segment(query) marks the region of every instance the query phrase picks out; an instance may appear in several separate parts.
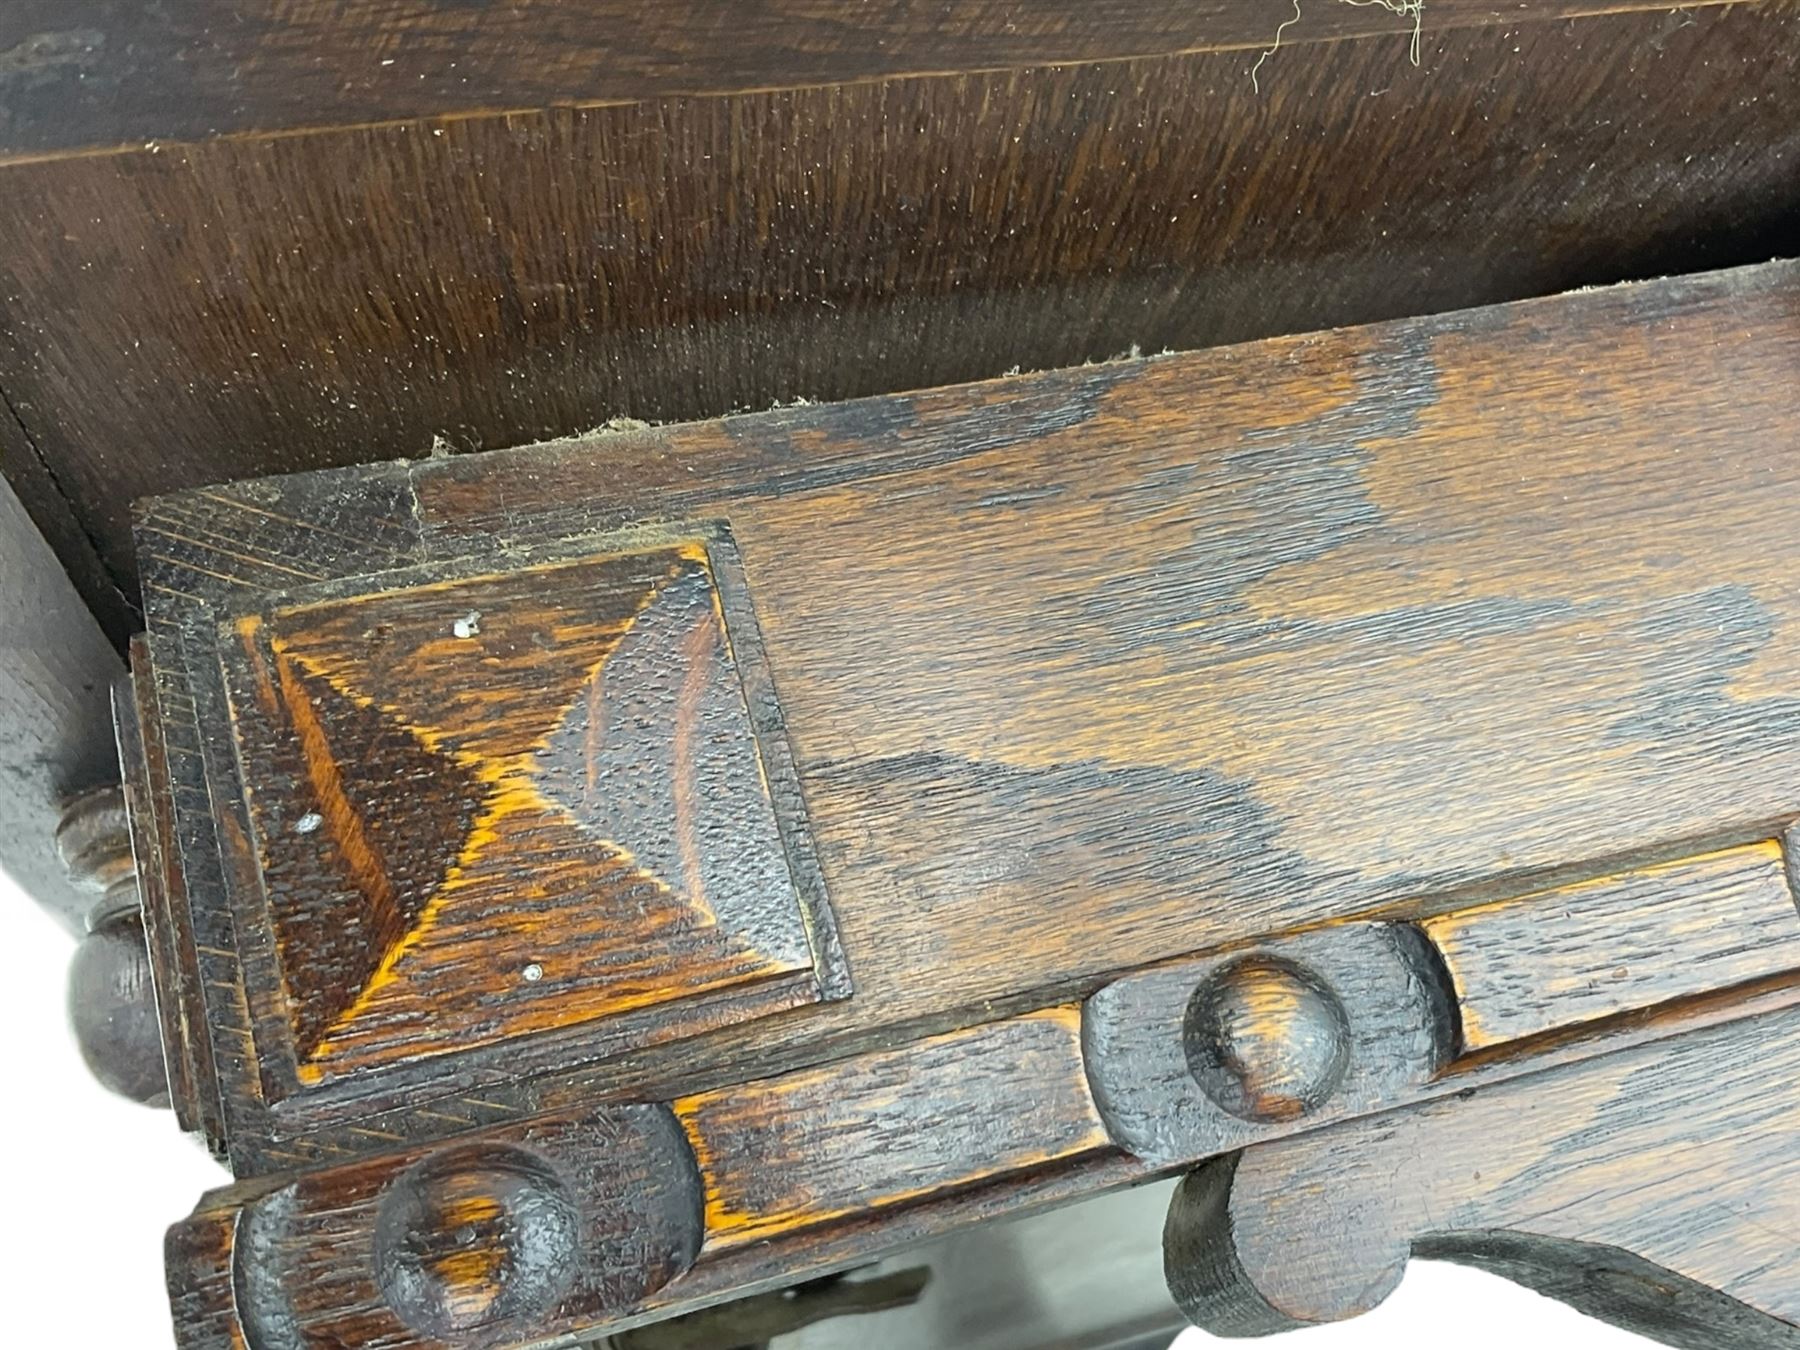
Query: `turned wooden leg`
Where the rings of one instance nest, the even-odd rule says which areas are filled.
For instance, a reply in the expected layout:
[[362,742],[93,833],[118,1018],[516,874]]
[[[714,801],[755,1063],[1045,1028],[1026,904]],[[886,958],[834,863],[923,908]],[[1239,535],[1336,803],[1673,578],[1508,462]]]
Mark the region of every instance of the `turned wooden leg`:
[[[0,782],[0,867],[72,934],[83,935],[97,894],[86,868],[70,869],[58,837],[66,812],[89,792],[117,785],[120,774],[109,700],[111,686],[124,670],[122,661],[76,593],[63,566],[20,503],[11,485],[0,479],[0,743],[5,755]],[[0,405],[0,427],[8,414]]]
[[72,960],[68,996],[69,1017],[85,1062],[101,1083],[113,1091],[146,1105],[170,1105],[163,1047],[123,791],[115,785],[87,792],[69,805],[56,835],[57,846],[76,888],[91,898],[84,935]]
[[0,743],[6,748],[5,778],[0,784],[0,866],[79,940],[69,976],[68,1014],[86,1063],[105,1086],[142,1103],[167,1103],[167,1085],[125,805],[108,693],[122,668],[119,657],[79,600],[64,570],[8,485],[0,482]]

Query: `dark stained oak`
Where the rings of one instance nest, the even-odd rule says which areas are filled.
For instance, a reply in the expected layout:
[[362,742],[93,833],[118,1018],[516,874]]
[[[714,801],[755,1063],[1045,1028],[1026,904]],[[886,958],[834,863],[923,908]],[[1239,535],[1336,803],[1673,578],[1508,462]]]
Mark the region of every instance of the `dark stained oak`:
[[[1184,1155],[1154,1158],[1107,1101],[1106,1072],[1115,1067],[1153,1077],[1154,1017],[1138,1046],[1082,1035],[1082,1010],[1062,1006],[675,1100],[668,1115],[640,1107],[565,1120],[559,1116],[394,1152],[395,1141],[370,1143],[365,1159],[211,1197],[171,1235],[171,1280],[183,1350],[235,1345],[240,1334],[257,1350],[302,1338],[380,1334],[396,1347],[431,1344],[461,1317],[492,1316],[487,1343],[513,1345],[561,1331],[620,1327],[821,1274],[931,1232],[1154,1176]],[[1649,1043],[1622,1034],[1551,1064],[1492,1062],[1466,1077],[1429,1062],[1409,1081],[1389,1076],[1386,1102],[1371,1094],[1356,1109],[1434,1102],[1414,1109],[1454,1120],[1470,1101],[1516,1102],[1498,1083],[1558,1101],[1556,1086],[1603,1077],[1597,1068],[1669,1054],[1685,1064],[1724,1034],[1682,1009]],[[1197,973],[1201,993],[1217,972],[1280,965],[1349,1007],[1345,1020],[1368,1017],[1367,995],[1353,985],[1360,928],[1347,926]],[[1271,1115],[1238,1139],[1258,1141],[1246,1156],[1335,1137],[1298,1114]],[[552,1271],[586,1269],[600,1255],[612,1282],[552,1308],[569,1286],[550,1283]],[[617,1228],[583,1231],[584,1225],[627,1223],[684,1234],[676,1247],[620,1248]],[[688,1152],[658,1142],[654,1172],[646,1172],[638,1134],[666,1139],[668,1121],[677,1122]],[[1435,1008],[1416,1008],[1414,1028],[1445,1055]],[[1743,1000],[1735,1013],[1792,1006],[1800,987],[1791,981],[1776,1002]],[[1376,1170],[1405,1204],[1416,1180],[1402,1169]],[[1188,1190],[1230,1173],[1231,1154],[1222,1169],[1202,1169]],[[1188,1161],[1214,1151],[1217,1138],[1188,1142]],[[1171,1095],[1169,1114],[1185,1119],[1195,1107]],[[1360,1061],[1372,1046],[1361,1041],[1349,1053]],[[1463,1179],[1473,1204],[1484,1193]],[[1180,1058],[1180,1032],[1167,1038]]]
[[221,1235],[199,1220],[170,1233],[171,1283],[193,1292],[196,1304],[183,1327],[189,1346],[247,1344],[257,1350],[308,1344],[384,1345],[500,1344],[593,1319],[599,1310],[638,1300],[689,1268],[700,1239],[700,1197],[685,1143],[665,1108],[626,1107],[552,1119],[434,1151],[377,1155],[352,1168],[304,1177],[250,1201]]
[[[588,1111],[399,1153],[378,1147],[362,1162],[314,1172],[264,1195],[220,1191],[170,1234],[170,1280],[183,1350],[232,1346],[245,1337],[251,1350],[357,1334],[396,1348],[438,1344],[455,1309],[505,1297],[515,1305],[481,1328],[487,1345],[513,1345],[560,1332],[613,1328],[828,1270],[869,1250],[866,1238],[832,1232],[833,1225],[893,1214],[902,1241],[955,1220],[1025,1209],[1058,1191],[1006,1191],[1050,1165],[1095,1164],[1115,1183],[1143,1174],[1120,1159],[1096,1116],[1080,1070],[1076,1008],[1054,1008],[810,1071],[799,1071],[657,1106]],[[547,1244],[574,1273],[535,1306],[525,1304],[514,1275]],[[491,1219],[459,1252],[449,1236],[464,1219],[439,1216],[458,1203]],[[544,1239],[516,1231],[513,1214],[547,1210]],[[384,1240],[404,1259],[385,1259]]]
[[1083,1006],[1082,1048],[1086,1074],[1111,1138],[1147,1163],[1182,1163],[1444,1093],[1455,1093],[1790,1005],[1800,991],[1800,912],[1784,875],[1792,858],[1791,839],[1751,845],[1400,922],[1336,924],[1125,975],[1090,997]]
[[1078,1071],[1080,1010],[1067,1006],[927,1040],[904,1049],[865,1056],[850,1067],[830,1066],[683,1098],[674,1103],[707,1181],[707,1249],[725,1251],[849,1216],[864,1216],[943,1192],[1111,1151],[1112,1143]]
[[[1493,1136],[1487,1102],[1543,1101],[1542,1172],[1557,1195],[1616,1184],[1626,1208],[1584,1237],[1687,1279],[1695,1312],[1735,1334],[1788,1316],[1749,1265],[1665,1246],[1629,1197],[1716,1050],[1729,1085],[1708,1123],[1753,1156],[1764,1117],[1740,1113],[1749,1052],[1800,1000],[1791,826],[1800,815],[1800,615],[1791,582],[1799,536],[1800,266],[1781,263],[1360,329],[467,456],[268,479],[153,499],[136,521],[151,628],[135,669],[147,717],[134,827],[168,846],[169,878],[150,888],[152,948],[185,1048],[188,1108],[241,1177],[171,1237],[171,1283],[184,1350],[356,1333],[411,1348],[492,1315],[495,1348],[632,1326],[836,1271],[925,1236],[1164,1175],[1238,1149],[1188,1183],[1208,1218],[1258,1157],[1404,1117]],[[788,955],[809,996],[693,1024],[719,929]],[[659,1122],[656,1241],[617,1255],[620,1206],[646,1173],[582,1142],[589,1120]],[[1456,1169],[1396,1182],[1397,1204],[1463,1205],[1471,1231],[1530,1231],[1506,1195]],[[1608,1106],[1641,1148],[1583,1152],[1581,1103],[1619,1100],[1631,1064],[1658,1081],[1646,1121]],[[1204,1281],[1238,1270],[1214,1228],[1175,1252]],[[688,905],[666,930],[588,920],[624,894],[623,916]],[[609,1006],[605,972],[634,971],[642,1008]],[[388,1003],[409,960],[410,998],[450,1035]],[[622,852],[665,890],[618,891]],[[1642,1270],[1606,1255],[1573,1267],[1633,1281]],[[506,849],[505,888],[480,883],[488,850]],[[332,887],[341,933],[305,907]],[[501,800],[522,833],[478,827]],[[1555,1264],[1501,1243],[1495,1262]]]
[[[618,1333],[746,1339],[720,1301],[804,1320],[830,1277],[915,1241],[1188,1170],[1168,1228],[1172,1286],[1215,1329],[1259,1332],[1366,1307],[1415,1253],[1470,1259],[1681,1346],[1793,1347],[1790,1054],[1799,989],[1800,269],[1780,263],[1486,309],[1471,306],[1789,255],[1800,232],[1800,10],[1789,0],[1659,9],[1638,0],[1427,0],[1416,25],[1380,5],[1156,0],[744,0],[191,0],[17,0],[0,18],[0,467],[115,645],[145,620],[116,708],[144,920],[107,901],[76,970],[87,1045],[137,1094],[168,1093],[240,1179],[170,1233],[169,1286],[183,1350],[539,1345]],[[0,729],[48,701],[19,820],[70,788],[96,645],[37,547],[0,662]]]
[[761,659],[752,616],[721,589],[742,585],[729,537],[722,532],[620,545],[581,562],[392,587],[370,594],[293,604],[238,619],[227,669],[259,871],[266,889],[299,1086],[492,1045],[533,1032],[640,1013],[625,1043],[846,993],[831,920],[808,862],[788,857],[783,837],[806,835],[781,752],[760,745],[778,729],[757,724],[738,667]]
[[1781,844],[1769,842],[1565,887],[1554,892],[1428,919],[1420,927],[1439,952],[1456,991],[1461,1045],[1468,1050],[1489,1049],[1517,1039],[1800,968],[1800,922]]
[[[67,591],[70,583],[116,651],[96,667],[114,675],[129,635],[140,625],[128,598],[122,591],[62,480],[57,466],[24,425],[4,386],[0,387],[0,476],[7,481],[3,532],[9,574],[28,577],[34,569],[42,575],[17,591],[23,613],[36,614],[40,624],[63,609],[53,598]],[[89,640],[79,632],[88,624],[77,618],[66,621],[71,631],[52,638],[48,633],[19,647],[39,661],[55,661],[57,647]],[[92,696],[85,674],[78,680],[84,694]],[[106,753],[97,738],[92,753]],[[16,688],[22,677],[14,674],[9,680]]]
[[1457,1009],[1426,941],[1405,925],[1361,924],[1262,941],[1249,953],[1233,951],[1124,976],[1090,997],[1083,1008],[1082,1049],[1087,1076],[1110,1135],[1137,1157],[1158,1165],[1192,1161],[1288,1131],[1370,1111],[1427,1092],[1455,1056]]
[[1523,1080],[1227,1156],[1191,1175],[1176,1193],[1165,1238],[1167,1266],[1178,1301],[1200,1324],[1227,1335],[1260,1334],[1345,1317],[1374,1306],[1397,1284],[1409,1254],[1481,1265],[1667,1343],[1696,1350],[1768,1350],[1800,1344],[1800,1279],[1792,1236],[1800,1219],[1800,1153],[1794,1133],[1800,1016],[1789,1010],[1563,1070],[1542,1081]]
[[130,673],[113,688],[113,707],[132,850],[136,862],[142,922],[149,955],[170,1101],[181,1128],[215,1142],[224,1134],[212,1043],[205,1031],[207,1009],[193,960],[193,916],[186,897],[186,876],[175,831],[165,727],[143,636],[133,639]]
[[[1383,30],[1283,49],[1251,84],[1248,67],[1286,10],[1232,3],[1256,32],[1242,50],[894,77],[805,88],[780,80],[738,92],[497,115],[442,116],[289,135],[238,137],[0,166],[0,386],[48,475],[14,479],[38,520],[97,548],[107,573],[82,575],[91,606],[110,602],[107,577],[137,599],[128,505],[138,496],[294,470],[509,445],[585,431],[616,417],[684,421],[805,399],[839,400],[1169,349],[1186,349],[1507,300],[1589,284],[1752,262],[1789,252],[1799,226],[1800,126],[1786,104],[1800,73],[1800,32],[1791,2],[1613,13],[1554,23],[1495,21],[1428,34],[1417,71],[1408,62],[1405,23],[1384,10],[1323,0],[1288,38],[1343,23]],[[1110,30],[1128,8],[1150,22],[1206,25],[1207,10],[1061,5],[1070,22]],[[443,25],[506,25],[512,5],[436,10]],[[189,108],[202,73],[154,88]],[[379,80],[381,49],[356,48]],[[1465,12],[1437,0],[1427,18]]]
[[[686,0],[652,5],[636,0],[510,0],[472,5],[451,0],[355,0],[351,3],[193,0],[172,12],[149,10],[128,0],[14,0],[0,16],[0,161],[78,150],[560,105],[620,103],[662,96],[857,82],[895,75],[986,70],[1199,51],[1265,48],[1281,19],[1255,0],[1209,0],[1201,5],[1084,0],[963,0],[846,7],[831,0]],[[1520,0],[1498,9],[1486,0],[1435,0],[1419,17],[1430,32],[1505,19],[1515,26],[1601,12],[1655,8],[1643,0]],[[1412,21],[1377,8],[1323,5],[1286,42],[1406,32]]]
[[[1090,990],[1119,971],[1269,933],[1374,912],[1417,916],[1770,836],[1796,813],[1790,570],[1799,457],[1770,454],[1800,429],[1795,269],[1777,265],[1456,316],[881,400],[171,497],[148,507],[140,525],[152,605],[151,667],[170,702],[163,715],[201,986],[270,988],[257,858],[227,814],[220,849],[201,785],[226,802],[235,761],[200,727],[229,725],[217,624],[303,585],[403,568],[521,569],[593,555],[634,520],[728,519],[855,995],[594,1072],[570,1072],[567,1092],[684,1089],[749,1057],[768,1068],[819,1056],[825,1043],[958,1025],[975,1006],[1032,1007],[1049,991]],[[292,1034],[224,999],[207,1016],[242,1163],[305,1132],[258,1119],[264,1087],[232,1064],[245,1042]],[[411,1089],[397,1084],[361,1109],[399,1107]],[[468,1088],[505,1085],[498,1059]]]
[[1349,1019],[1340,999],[1308,970],[1260,955],[1226,963],[1196,989],[1189,1002],[1182,1035],[1188,1072],[1207,1097],[1234,1116],[1258,1122],[1297,1120],[1318,1108],[1339,1090],[1350,1064]]

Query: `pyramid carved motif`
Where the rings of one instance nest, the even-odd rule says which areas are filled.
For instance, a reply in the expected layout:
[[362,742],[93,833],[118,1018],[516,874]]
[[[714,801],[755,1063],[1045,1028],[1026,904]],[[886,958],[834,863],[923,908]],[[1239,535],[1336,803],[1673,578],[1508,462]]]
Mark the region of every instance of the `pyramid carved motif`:
[[289,783],[292,788],[248,794],[300,1081],[313,1084],[337,1074],[720,996],[813,974],[815,960],[705,543],[696,540],[655,550],[296,607],[242,625],[259,677],[238,732],[248,783]]

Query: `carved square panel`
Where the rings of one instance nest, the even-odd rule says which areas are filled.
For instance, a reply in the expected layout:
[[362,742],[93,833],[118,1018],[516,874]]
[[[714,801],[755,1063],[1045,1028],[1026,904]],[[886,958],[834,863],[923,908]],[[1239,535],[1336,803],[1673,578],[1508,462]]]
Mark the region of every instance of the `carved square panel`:
[[266,919],[271,973],[300,1091],[367,1071],[530,1043],[543,1032],[584,1035],[584,1049],[620,1050],[844,993],[844,984],[747,601],[728,538],[718,532],[552,564],[295,600],[231,620],[224,664],[249,833]]

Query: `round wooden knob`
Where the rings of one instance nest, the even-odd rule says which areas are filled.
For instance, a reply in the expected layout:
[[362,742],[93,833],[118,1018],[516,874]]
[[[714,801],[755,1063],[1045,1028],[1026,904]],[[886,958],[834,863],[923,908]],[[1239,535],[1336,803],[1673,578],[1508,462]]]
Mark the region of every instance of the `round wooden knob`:
[[134,910],[114,915],[88,934],[77,949],[70,970],[69,1013],[79,1047],[93,1075],[110,1090],[145,1105],[168,1106],[169,1099],[160,1028],[155,1005],[146,940],[140,916]]
[[1188,1008],[1185,1037],[1189,1067],[1200,1086],[1217,1105],[1239,1118],[1257,1122],[1292,1121],[1316,1109],[1337,1089],[1349,1064],[1349,1035],[1346,1015],[1340,1001],[1312,975],[1284,961],[1251,957],[1220,969],[1197,990]]
[[385,1195],[376,1222],[376,1268],[390,1305],[408,1325],[430,1336],[451,1339],[480,1327],[490,1333],[540,1317],[563,1296],[574,1276],[581,1240],[577,1207],[564,1182],[546,1163],[520,1148],[478,1145],[424,1160],[400,1176]]

